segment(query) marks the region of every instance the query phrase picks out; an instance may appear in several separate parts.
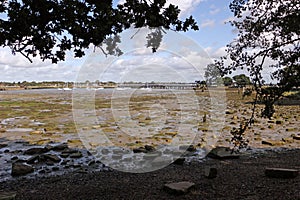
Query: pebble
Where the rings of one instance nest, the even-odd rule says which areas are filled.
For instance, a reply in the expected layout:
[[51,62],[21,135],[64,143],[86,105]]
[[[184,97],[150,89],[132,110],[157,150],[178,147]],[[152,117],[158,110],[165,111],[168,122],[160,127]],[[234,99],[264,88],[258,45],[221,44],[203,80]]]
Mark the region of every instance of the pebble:
[[195,183],[186,181],[182,181],[184,182],[179,182],[169,183],[164,185],[164,189],[168,192],[172,194],[186,194],[193,186],[194,188]]
[[0,191],[0,200],[14,200],[16,196],[17,193],[15,192],[6,192]]
[[292,169],[276,168],[266,168],[265,170],[265,174],[267,177],[276,178],[294,178],[298,176],[299,172],[298,170]]
[[206,169],[205,167],[205,172],[204,176],[209,179],[212,179],[217,177],[217,169],[213,167],[207,167]]

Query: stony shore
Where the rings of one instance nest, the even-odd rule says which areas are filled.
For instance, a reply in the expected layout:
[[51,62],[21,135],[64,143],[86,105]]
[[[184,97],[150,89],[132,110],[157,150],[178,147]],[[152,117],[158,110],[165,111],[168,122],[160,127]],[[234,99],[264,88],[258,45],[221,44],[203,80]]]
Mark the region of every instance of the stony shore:
[[[289,178],[274,178],[268,177],[265,173],[266,168],[285,168],[300,171],[300,149],[278,151],[265,151],[261,153],[254,153],[242,156],[237,159],[221,159],[205,158],[203,162],[188,162],[173,164],[159,170],[148,173],[141,173],[137,174],[120,172],[115,170],[103,172],[87,171],[76,171],[56,176],[33,178],[24,178],[20,177],[13,180],[0,182],[0,196],[13,197],[16,199],[120,199],[224,199],[249,199],[253,200],[257,199],[272,200],[276,199],[281,200],[296,200],[300,198],[300,176]],[[164,188],[166,184],[183,181],[193,183],[193,187],[184,194],[178,194]],[[212,168],[217,170],[216,176],[209,177],[206,170]]]

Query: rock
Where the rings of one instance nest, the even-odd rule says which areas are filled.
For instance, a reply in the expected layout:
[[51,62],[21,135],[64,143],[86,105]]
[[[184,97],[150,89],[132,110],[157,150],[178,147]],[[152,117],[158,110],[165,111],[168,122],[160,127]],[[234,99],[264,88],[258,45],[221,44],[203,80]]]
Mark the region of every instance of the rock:
[[295,128],[286,128],[287,133],[288,132],[295,131]]
[[193,145],[181,145],[183,146],[179,146],[179,150],[184,150],[190,152],[195,152],[196,151],[196,147]]
[[271,124],[269,125],[268,126],[269,129],[273,129],[274,127],[275,126]]
[[10,159],[12,160],[18,160],[19,159],[18,156],[15,156]]
[[265,174],[267,177],[276,178],[294,178],[298,176],[299,172],[298,170],[292,169],[276,168],[266,168],[265,170]]
[[235,113],[234,110],[227,110],[226,109],[225,114],[234,114]]
[[273,143],[269,141],[264,140],[263,139],[262,144],[273,146]]
[[78,153],[74,153],[70,154],[70,158],[81,158],[83,156],[81,152],[76,152]]
[[14,200],[16,196],[16,192],[0,192],[0,200]]
[[66,143],[62,143],[62,144],[57,145],[52,148],[52,150],[57,151],[61,151],[68,148],[68,145]]
[[194,145],[190,145],[187,149],[186,151],[191,152],[195,152],[196,151],[196,147]]
[[78,150],[77,149],[67,148],[68,149],[64,149],[62,152],[62,154],[67,154],[78,153]]
[[101,152],[103,155],[106,155],[110,153],[111,152],[107,149],[102,149]]
[[267,140],[263,140],[262,143],[263,144],[271,146],[280,146],[285,144],[285,142],[283,141],[277,141]]
[[59,169],[59,167],[57,166],[55,166],[53,167],[52,168],[53,171],[58,171]]
[[150,145],[145,145],[145,149],[149,152],[152,152],[156,150],[155,147],[154,147]]
[[76,168],[80,168],[82,166],[80,164],[76,163],[71,165],[73,166],[71,167]]
[[275,120],[277,121],[274,123],[279,124],[283,124],[283,121],[279,120]]
[[78,145],[82,145],[82,141],[79,139],[70,139],[66,141],[70,144],[72,144],[78,146]]
[[217,147],[213,149],[208,153],[207,157],[219,159],[235,159],[239,158],[239,155],[234,152],[231,152],[233,151],[229,148],[227,147]]
[[38,131],[33,131],[28,134],[32,135],[36,135],[43,134],[43,131],[37,130]]
[[300,140],[300,135],[294,135],[293,138],[295,140]]
[[217,177],[217,169],[212,167],[208,167],[204,169],[206,170],[205,171],[204,176],[209,179],[212,179]]
[[54,161],[50,160],[46,160],[45,164],[46,162],[46,165],[51,166],[53,166],[55,164]]
[[172,194],[184,194],[188,192],[192,187],[194,187],[195,184],[191,182],[183,181],[185,182],[181,182],[169,183],[164,185],[164,189],[168,192]]
[[65,158],[69,157],[70,154],[64,153],[63,153],[59,155],[61,156],[59,157]]
[[38,157],[40,156],[36,155],[31,157],[25,162],[28,164],[33,164],[40,158]]
[[31,166],[25,164],[19,163],[14,163],[12,164],[12,168],[11,175],[14,176],[19,176],[29,174],[27,173],[32,173],[34,170],[35,169]]
[[0,145],[0,149],[8,146],[8,144],[3,143],[1,144]]
[[134,148],[133,151],[135,153],[147,153],[148,151],[144,148],[146,147],[141,147],[137,148]]
[[238,116],[234,116],[233,115],[232,120],[238,120]]
[[5,133],[6,131],[6,129],[0,128],[0,133]]
[[43,155],[43,156],[45,160],[49,160],[57,163],[58,162],[62,161],[61,160],[58,156],[49,154],[47,154]]
[[65,165],[69,162],[67,160],[63,160],[60,164],[63,165]]
[[181,157],[177,159],[172,163],[179,165],[183,165],[185,161],[185,158],[183,157]]
[[167,132],[164,134],[172,137],[174,137],[179,133],[175,132]]
[[294,139],[292,138],[282,138],[282,141],[286,143],[293,143],[294,141]]
[[52,146],[48,144],[47,144],[44,148],[49,151],[51,151],[53,148],[53,146]]
[[44,148],[36,147],[35,148],[31,148],[26,150],[24,153],[25,155],[29,155],[40,154],[47,152],[48,150]]
[[97,161],[93,160],[89,162],[88,165],[89,166],[95,165],[97,163],[95,162]]
[[98,129],[102,127],[100,125],[96,125],[91,127],[93,128],[91,129]]

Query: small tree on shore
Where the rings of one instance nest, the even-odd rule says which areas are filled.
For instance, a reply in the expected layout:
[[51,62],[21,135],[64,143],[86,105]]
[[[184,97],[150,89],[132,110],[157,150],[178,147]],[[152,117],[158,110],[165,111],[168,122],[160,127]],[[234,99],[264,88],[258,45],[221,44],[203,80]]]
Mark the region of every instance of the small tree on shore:
[[[235,20],[231,21],[231,25],[235,27],[238,32],[237,38],[227,45],[227,55],[221,58],[216,64],[223,74],[231,74],[233,71],[246,69],[250,74],[256,94],[253,106],[253,113],[249,120],[244,123],[238,128],[232,131],[234,137],[233,140],[236,144],[243,147],[246,142],[242,137],[245,131],[253,122],[254,114],[256,109],[256,103],[260,100],[265,106],[261,113],[263,117],[271,118],[275,111],[274,104],[278,99],[282,97],[283,93],[290,90],[294,87],[299,87],[300,73],[300,4],[299,0],[284,0],[280,1],[272,0],[253,0],[249,1],[243,0],[233,0],[229,7],[235,15]],[[276,84],[271,87],[263,88],[264,80],[263,70],[267,68],[273,72],[271,77]]]
[[205,67],[205,72],[204,76],[206,80],[206,82],[208,86],[215,85],[221,85],[222,83],[221,73],[220,71],[215,64],[211,63],[213,64],[208,64],[206,68]]
[[[246,69],[249,73],[259,98],[266,96],[270,97],[269,100],[264,101],[265,108],[261,116],[270,117],[274,114],[274,102],[280,98],[285,91],[289,91],[294,87],[298,87],[300,75],[299,71],[300,65],[300,2],[297,0],[285,0],[281,1],[269,0],[268,1],[258,0],[247,1],[243,0],[233,0],[230,7],[237,19],[230,22],[238,31],[238,36],[234,41],[227,45],[227,55],[221,58],[216,64],[223,74],[230,74],[234,71],[239,69],[241,70]],[[267,67],[273,72],[271,78],[278,84],[265,90],[261,87],[264,85],[264,77],[262,71]]]

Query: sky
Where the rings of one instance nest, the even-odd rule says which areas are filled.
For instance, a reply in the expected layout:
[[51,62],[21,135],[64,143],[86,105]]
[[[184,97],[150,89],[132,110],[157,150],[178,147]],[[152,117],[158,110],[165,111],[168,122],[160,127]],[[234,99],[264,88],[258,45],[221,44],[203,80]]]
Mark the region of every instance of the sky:
[[[168,81],[191,82],[203,79],[204,69],[208,63],[212,63],[214,59],[224,55],[225,46],[233,40],[236,36],[234,29],[227,22],[234,17],[229,8],[230,0],[169,0],[166,2],[178,5],[181,10],[180,18],[184,19],[192,15],[196,20],[200,28],[200,31],[191,31],[184,33],[172,33],[170,30],[165,36],[160,48],[157,53],[153,54],[150,49],[145,48],[145,37],[149,32],[149,30],[141,30],[136,34],[137,30],[130,30],[121,35],[124,55],[120,57],[106,58],[99,49],[95,52],[88,50],[85,57],[78,59],[73,58],[72,53],[68,52],[66,60],[53,65],[50,61],[43,62],[36,58],[32,64],[20,54],[12,55],[9,48],[0,47],[0,81],[54,81],[58,80],[67,81],[78,81],[93,80],[122,82],[127,81],[140,81],[144,82],[155,81]],[[115,0],[114,4],[125,2],[124,0]],[[133,39],[130,38],[135,35]]]

